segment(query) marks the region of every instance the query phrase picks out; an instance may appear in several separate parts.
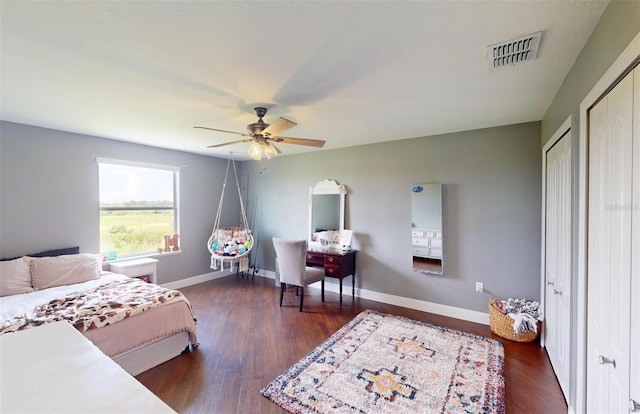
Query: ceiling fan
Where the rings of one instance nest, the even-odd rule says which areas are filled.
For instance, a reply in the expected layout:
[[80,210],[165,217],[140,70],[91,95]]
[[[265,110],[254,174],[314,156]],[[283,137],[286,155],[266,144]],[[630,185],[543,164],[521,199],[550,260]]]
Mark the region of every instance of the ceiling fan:
[[265,123],[263,119],[267,112],[267,108],[261,107],[253,108],[259,118],[257,122],[247,125],[248,133],[244,133],[199,126],[193,128],[203,129],[240,135],[249,138],[208,146],[208,148],[216,148],[237,143],[252,142],[248,150],[249,157],[255,160],[261,160],[263,153],[269,160],[282,152],[273,143],[283,143],[310,146],[321,148],[326,144],[324,140],[309,139],[278,136],[278,134],[291,128],[298,124],[285,118],[281,117],[271,124]]

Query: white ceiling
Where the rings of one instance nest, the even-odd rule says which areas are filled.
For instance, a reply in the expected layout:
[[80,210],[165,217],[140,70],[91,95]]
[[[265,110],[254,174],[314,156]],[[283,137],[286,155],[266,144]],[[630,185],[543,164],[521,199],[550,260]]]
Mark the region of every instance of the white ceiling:
[[[1,119],[9,121],[222,157],[233,151],[237,159],[246,159],[247,143],[213,150],[205,147],[242,137],[192,128],[197,125],[242,132],[248,123],[257,121],[252,108],[260,104],[269,108],[265,123],[283,116],[299,124],[282,135],[326,140],[328,149],[540,120],[607,5],[606,1],[433,1],[393,2],[279,1],[275,2],[163,1],[58,1],[46,2],[2,0],[0,7],[1,21]],[[537,60],[499,69],[488,69],[486,46],[539,31],[543,33]],[[319,149],[280,143],[284,155]]]

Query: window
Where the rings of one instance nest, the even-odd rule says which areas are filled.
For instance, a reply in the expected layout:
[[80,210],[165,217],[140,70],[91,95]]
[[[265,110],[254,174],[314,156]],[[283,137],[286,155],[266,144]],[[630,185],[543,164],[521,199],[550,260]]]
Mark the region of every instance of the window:
[[98,159],[99,173],[100,239],[100,251],[108,253],[109,259],[124,256],[138,256],[153,253],[164,247],[164,235],[179,234],[178,205],[178,182],[179,168],[115,160]]

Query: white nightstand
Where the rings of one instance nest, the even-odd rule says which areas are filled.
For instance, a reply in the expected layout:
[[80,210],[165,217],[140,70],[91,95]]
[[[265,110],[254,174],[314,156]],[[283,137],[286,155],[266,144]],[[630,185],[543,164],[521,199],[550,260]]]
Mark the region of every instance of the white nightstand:
[[123,274],[130,277],[134,277],[157,285],[157,279],[156,266],[158,259],[146,258],[139,259],[129,260],[111,263],[110,268],[112,272]]

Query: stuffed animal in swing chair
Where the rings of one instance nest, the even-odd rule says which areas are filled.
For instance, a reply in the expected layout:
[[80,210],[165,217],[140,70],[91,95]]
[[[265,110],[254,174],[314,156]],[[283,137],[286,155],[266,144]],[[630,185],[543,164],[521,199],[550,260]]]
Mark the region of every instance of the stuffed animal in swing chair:
[[233,256],[237,255],[238,251],[238,244],[232,239],[228,240],[223,243],[223,252],[224,256]]

